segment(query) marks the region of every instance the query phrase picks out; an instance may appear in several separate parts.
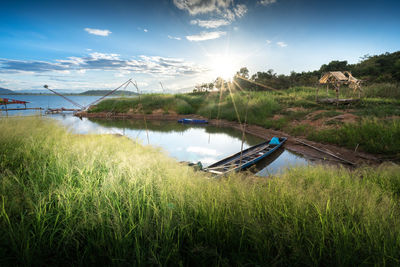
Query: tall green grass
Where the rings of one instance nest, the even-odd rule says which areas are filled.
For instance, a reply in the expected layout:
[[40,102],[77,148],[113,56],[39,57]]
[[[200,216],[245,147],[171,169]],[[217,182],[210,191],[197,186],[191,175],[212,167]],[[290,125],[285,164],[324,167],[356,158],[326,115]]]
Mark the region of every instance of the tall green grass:
[[109,135],[72,135],[52,121],[39,119],[0,119],[0,265],[155,265],[398,265],[400,256],[400,210],[399,206],[400,170],[398,166],[384,166],[380,168],[352,170],[317,167],[294,169],[271,179],[260,178],[239,174],[217,180],[179,164],[151,147],[146,147],[126,138]]
[[347,147],[354,149],[359,146],[361,148],[365,151],[373,153],[384,153],[392,155],[400,155],[400,120],[386,120],[374,119],[368,118],[370,119],[364,119],[357,123],[347,123],[338,128],[323,129],[321,130],[310,132],[308,138],[313,140],[332,143]]
[[389,83],[380,83],[378,84],[373,84],[366,86],[362,86],[363,94],[364,96],[370,98],[376,98],[378,97],[383,98],[396,99],[400,99],[400,86],[399,84]]

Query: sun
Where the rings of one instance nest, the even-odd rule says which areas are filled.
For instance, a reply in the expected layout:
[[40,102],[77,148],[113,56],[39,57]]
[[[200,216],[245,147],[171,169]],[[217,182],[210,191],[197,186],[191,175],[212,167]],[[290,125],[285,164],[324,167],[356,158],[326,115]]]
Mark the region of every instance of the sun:
[[234,56],[226,55],[215,55],[211,60],[210,66],[213,74],[216,77],[220,77],[226,80],[228,80],[232,78],[239,69],[238,67]]

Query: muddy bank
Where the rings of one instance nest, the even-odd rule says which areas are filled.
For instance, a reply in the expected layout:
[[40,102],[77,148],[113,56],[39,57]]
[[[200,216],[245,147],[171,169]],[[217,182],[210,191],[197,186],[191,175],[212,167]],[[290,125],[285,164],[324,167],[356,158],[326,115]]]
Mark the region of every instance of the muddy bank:
[[[335,164],[340,162],[339,160],[331,156],[299,143],[297,140],[303,141],[317,148],[335,155],[348,161],[356,163],[357,165],[368,164],[378,164],[382,162],[378,157],[374,155],[329,144],[319,143],[307,140],[303,137],[294,137],[284,132],[265,128],[254,125],[245,125],[245,133],[266,139],[275,136],[281,136],[289,138],[285,144],[285,148],[291,151],[299,154],[312,161],[322,161]],[[150,114],[144,114],[108,113],[107,112],[99,113],[93,113],[82,112],[74,114],[79,117],[96,118],[125,119],[144,120],[142,119],[151,120],[176,121],[183,118],[189,118],[204,119],[208,120],[210,125],[216,126],[233,128],[242,131],[242,126],[237,122],[224,120],[208,119],[198,115],[160,114],[162,113]]]

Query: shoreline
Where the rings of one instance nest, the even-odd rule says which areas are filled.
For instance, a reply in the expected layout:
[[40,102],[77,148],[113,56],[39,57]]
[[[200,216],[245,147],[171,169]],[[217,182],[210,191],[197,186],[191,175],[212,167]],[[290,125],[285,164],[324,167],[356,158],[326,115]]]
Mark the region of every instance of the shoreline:
[[[327,154],[323,153],[299,143],[295,140],[305,141],[306,143],[333,154],[348,161],[353,162],[358,166],[366,164],[379,164],[383,162],[375,155],[363,152],[356,151],[346,148],[334,145],[315,142],[306,139],[302,136],[296,137],[278,130],[267,129],[260,126],[245,124],[245,133],[264,139],[271,138],[274,136],[280,136],[288,138],[285,144],[285,148],[293,152],[301,155],[308,160],[315,162],[322,162],[332,164],[344,164],[344,163]],[[116,119],[131,119],[142,120],[145,118],[146,120],[165,121],[176,121],[183,118],[191,118],[208,120],[208,124],[219,127],[227,127],[242,131],[242,126],[237,122],[224,120],[210,119],[198,115],[192,114],[181,115],[177,114],[159,114],[161,113],[149,114],[121,113],[100,112],[96,113],[80,112],[73,115],[78,117]]]

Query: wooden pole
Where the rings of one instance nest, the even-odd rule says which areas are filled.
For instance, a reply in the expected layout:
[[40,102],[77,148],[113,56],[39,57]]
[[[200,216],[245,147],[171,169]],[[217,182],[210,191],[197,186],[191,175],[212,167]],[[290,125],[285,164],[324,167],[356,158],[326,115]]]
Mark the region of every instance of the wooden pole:
[[336,104],[338,107],[339,103],[339,91],[340,85],[338,84],[335,85],[336,93]]
[[347,160],[337,156],[329,152],[323,150],[311,145],[304,142],[298,139],[294,139],[298,142],[302,144],[312,148],[318,151],[326,154],[331,156],[344,162],[351,165],[355,166],[356,164]]

